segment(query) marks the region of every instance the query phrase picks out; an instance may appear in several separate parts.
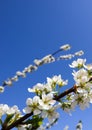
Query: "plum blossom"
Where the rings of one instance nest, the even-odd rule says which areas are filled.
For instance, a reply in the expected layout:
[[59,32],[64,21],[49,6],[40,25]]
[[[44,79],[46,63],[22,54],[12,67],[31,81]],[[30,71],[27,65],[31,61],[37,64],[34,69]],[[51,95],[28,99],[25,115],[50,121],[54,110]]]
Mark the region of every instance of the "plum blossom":
[[18,76],[16,75],[10,79],[13,81],[18,81]]
[[85,67],[83,68],[87,69],[87,70],[92,72],[92,64],[88,64],[83,66]]
[[72,106],[73,104],[76,105],[74,104],[79,105],[80,109],[84,110],[86,107],[89,107],[89,98],[87,94],[88,93],[82,93],[84,94],[80,93],[79,94],[75,94],[74,98],[74,102],[72,102]]
[[63,110],[71,115],[70,111],[72,110],[71,103],[72,102],[62,102],[61,105],[61,107]]
[[64,44],[66,45],[61,46],[60,49],[63,50],[68,50],[72,47],[68,44]]
[[43,92],[47,94],[50,93],[56,93],[58,92],[54,91],[54,89],[56,86],[57,85],[60,87],[66,85],[67,85],[68,81],[69,80],[63,80],[61,77],[61,75],[56,76],[58,75],[56,75],[51,78],[47,77],[47,83],[41,84],[43,83],[38,83],[34,86],[32,87],[34,88],[28,88],[28,91],[31,92],[38,94],[36,95],[41,95]]
[[9,108],[7,104],[0,104],[0,119],[5,113],[6,115],[6,112]]
[[10,79],[7,80],[9,81],[4,81],[4,84],[10,86],[12,86],[12,80]]
[[29,113],[33,112],[35,116],[36,115],[41,113],[41,112],[39,108],[39,102],[40,98],[37,96],[36,96],[32,99],[33,98],[28,98],[26,102],[27,106],[27,107],[23,109],[24,114],[25,113]]
[[2,86],[0,86],[0,93],[4,92],[4,87]]
[[86,59],[82,59],[78,58],[77,61],[73,61],[71,65],[68,65],[72,68],[80,68],[84,66],[86,61]]
[[61,59],[70,59],[74,57],[74,55],[73,54],[69,54],[67,55],[61,55],[58,59],[58,60]]
[[57,108],[57,106],[50,106],[49,110],[43,111],[42,113],[42,117],[45,118],[47,117],[50,123],[52,123],[57,119],[59,118],[59,113],[55,111]]
[[30,92],[33,92],[38,93],[43,91],[44,85],[40,83],[38,83],[34,86],[32,87],[34,88],[28,88],[29,93]]
[[53,94],[51,93],[48,94],[42,93],[42,98],[43,99],[39,100],[40,107],[41,105],[41,109],[48,110],[49,110],[50,106],[55,104],[56,102],[57,101],[53,100]]
[[[50,54],[48,55],[47,55],[41,59],[41,65],[44,64],[49,63],[55,61],[55,58]],[[38,60],[34,61],[37,65],[37,61]]]
[[67,85],[68,81],[69,80],[65,80],[65,82],[61,77],[61,75],[56,76],[58,75],[56,75],[51,78],[47,77],[47,83],[51,86],[53,87],[54,86],[57,84],[57,85],[62,86]]
[[81,50],[77,52],[76,51],[74,55],[77,56],[81,56],[85,53]]
[[20,76],[24,78],[25,76],[26,78],[26,73],[25,73],[18,71],[17,70],[16,75],[20,77]]
[[50,54],[48,55],[47,55],[41,59],[35,59],[34,62],[37,66],[39,66],[43,64],[49,63],[55,61],[55,58]]
[[9,114],[7,115],[12,114],[21,114],[21,113],[17,106],[15,104],[14,106],[9,108],[8,110],[7,108],[6,114]]
[[72,74],[74,76],[74,80],[75,80],[77,86],[84,86],[89,80],[89,76],[87,70],[86,70],[83,68],[77,71],[78,72],[74,71]]
[[28,88],[29,93],[30,92],[33,92],[39,95],[43,93],[41,92],[43,92],[47,93],[52,91],[52,89],[50,85],[46,84],[37,83],[34,87],[33,85],[33,88]]
[[6,104],[0,104],[0,119],[3,115],[8,114],[6,115],[16,114],[21,115],[21,113],[17,106],[15,105],[12,107],[10,107]]

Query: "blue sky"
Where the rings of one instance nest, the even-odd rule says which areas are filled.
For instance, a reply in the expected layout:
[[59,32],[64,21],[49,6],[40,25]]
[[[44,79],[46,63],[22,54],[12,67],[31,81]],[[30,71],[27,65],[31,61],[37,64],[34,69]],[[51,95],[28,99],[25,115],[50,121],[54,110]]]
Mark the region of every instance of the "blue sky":
[[[68,53],[72,53],[82,49],[85,53],[83,57],[87,59],[88,63],[92,62],[91,54],[92,50],[92,1],[90,0],[51,0],[8,0],[6,1],[0,0],[0,83],[2,86],[2,82],[8,78],[13,76],[18,70],[22,71],[25,67],[33,63],[34,58],[41,58],[47,54],[51,53],[58,49],[62,45],[68,43],[73,47],[69,52],[62,53],[64,54]],[[32,95],[27,92],[27,87],[31,87],[37,83],[46,81],[46,76],[51,77],[56,74],[61,74],[65,79],[69,79],[69,84],[67,88],[71,87],[73,84],[73,80],[71,74],[72,70],[68,68],[68,64],[72,62],[72,60],[68,61],[61,61],[40,67],[37,71],[31,74],[28,74],[27,78],[21,79],[16,83],[14,83],[13,87],[7,88],[5,92],[0,95],[0,103],[6,103],[11,106],[17,104],[21,110],[25,106],[25,102],[28,97]],[[91,116],[90,115],[92,112],[92,104],[89,109],[82,111],[78,108],[75,112],[72,113],[72,116],[70,116],[61,110],[60,112],[61,116],[58,124],[51,128],[51,130],[56,130],[58,127],[58,130],[62,130],[66,124],[70,126],[70,130],[74,130],[75,126],[80,119],[83,121],[83,130],[91,130],[92,128]]]

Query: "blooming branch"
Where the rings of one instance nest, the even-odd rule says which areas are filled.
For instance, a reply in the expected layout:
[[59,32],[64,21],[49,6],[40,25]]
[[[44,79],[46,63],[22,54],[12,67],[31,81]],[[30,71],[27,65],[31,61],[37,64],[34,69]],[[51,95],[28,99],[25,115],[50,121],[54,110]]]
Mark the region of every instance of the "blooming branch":
[[45,64],[54,62],[58,60],[66,59],[70,59],[74,57],[75,56],[80,56],[84,54],[84,52],[82,50],[74,53],[75,54],[62,55],[58,57],[55,57],[55,55],[61,51],[66,50],[68,50],[72,47],[68,44],[61,46],[60,49],[55,52],[51,54],[47,55],[41,59],[35,59],[34,61],[34,65],[32,65],[32,64],[27,67],[25,67],[23,71],[17,71],[15,76],[14,76],[10,78],[7,79],[9,80],[5,80],[0,87],[0,92],[4,92],[5,85],[6,86],[12,86],[13,84],[13,82],[17,82],[18,81],[20,77],[25,78],[27,74],[28,73],[32,73],[32,72],[37,70],[38,68],[39,67]]
[[[31,88],[28,88],[28,92],[33,93],[35,94],[33,98],[31,97],[27,98],[26,103],[26,107],[22,109],[25,114],[23,116],[17,106],[9,107],[8,105],[4,104],[0,104],[0,121],[2,128],[1,130],[9,130],[15,127],[19,130],[35,130],[44,130],[49,128],[58,120],[60,115],[57,111],[58,109],[62,109],[67,112],[69,113],[73,110],[74,110],[77,105],[82,109],[82,110],[89,106],[91,102],[92,104],[92,65],[90,64],[86,64],[86,59],[77,59],[75,62],[74,60],[70,66],[69,64],[70,67],[74,69],[72,73],[73,78],[75,82],[73,86],[73,87],[70,88],[61,93],[61,91],[62,87],[68,84],[68,80],[64,80],[61,75],[54,75],[52,78],[48,77],[46,83],[42,84],[43,83],[38,83]],[[66,43],[66,45],[59,47],[61,48],[52,54],[46,56],[39,60],[37,59],[34,60],[34,65],[31,65],[25,68],[22,72],[18,71],[17,71],[15,76],[4,82],[2,86],[0,86],[0,92],[3,92],[5,86],[11,86],[13,83],[13,81],[17,81],[19,77],[26,77],[26,74],[35,70],[41,65],[53,62],[57,60],[64,59],[70,59],[75,56],[81,56],[83,53],[83,51],[80,51],[73,54],[65,55],[57,57],[58,58],[54,57],[57,53],[63,50],[67,50],[70,49],[70,45]],[[44,126],[43,125],[43,121],[47,118],[49,123]],[[2,117],[6,115],[5,119],[3,122]]]

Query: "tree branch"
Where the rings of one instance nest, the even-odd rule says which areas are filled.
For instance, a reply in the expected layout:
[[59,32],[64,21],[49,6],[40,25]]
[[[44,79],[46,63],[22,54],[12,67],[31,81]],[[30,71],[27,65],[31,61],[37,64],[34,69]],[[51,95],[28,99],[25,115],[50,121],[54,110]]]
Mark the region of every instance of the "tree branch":
[[76,92],[76,86],[74,85],[73,87],[69,89],[64,91],[64,92],[59,95],[54,97],[53,99],[57,101],[59,101],[59,99],[60,99],[72,92]]
[[29,113],[25,115],[16,121],[14,122],[10,125],[5,128],[3,125],[3,128],[0,130],[9,130],[15,127],[16,126],[17,126],[22,123],[22,122],[28,118],[33,115],[32,111],[31,113]]

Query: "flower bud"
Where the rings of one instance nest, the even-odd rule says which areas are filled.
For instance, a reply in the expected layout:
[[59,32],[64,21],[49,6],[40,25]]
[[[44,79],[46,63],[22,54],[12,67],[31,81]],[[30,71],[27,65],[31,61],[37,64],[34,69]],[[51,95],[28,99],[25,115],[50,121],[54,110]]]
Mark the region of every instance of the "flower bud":
[[60,49],[63,50],[68,50],[72,47],[68,44],[64,44],[66,45],[61,46]]

